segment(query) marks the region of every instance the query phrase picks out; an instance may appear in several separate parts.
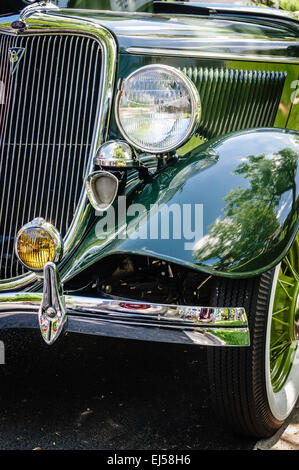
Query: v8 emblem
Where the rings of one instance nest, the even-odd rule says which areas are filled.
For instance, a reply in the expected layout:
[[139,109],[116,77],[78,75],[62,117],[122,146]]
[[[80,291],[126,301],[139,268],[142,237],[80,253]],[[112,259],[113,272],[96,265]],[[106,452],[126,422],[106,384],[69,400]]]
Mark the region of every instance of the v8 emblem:
[[25,48],[21,48],[13,47],[8,49],[9,58],[11,70],[12,75],[14,73],[25,51]]

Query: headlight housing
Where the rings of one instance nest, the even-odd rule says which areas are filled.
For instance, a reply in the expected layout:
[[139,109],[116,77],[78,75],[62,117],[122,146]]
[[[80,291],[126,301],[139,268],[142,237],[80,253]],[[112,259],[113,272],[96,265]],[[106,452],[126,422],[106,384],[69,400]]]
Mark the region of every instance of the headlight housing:
[[199,94],[193,82],[182,72],[172,67],[160,64],[144,66],[135,71],[124,80],[118,93],[116,103],[116,117],[118,126],[125,139],[135,147],[143,151],[158,154],[169,152],[183,145],[195,130],[200,118],[201,110]]

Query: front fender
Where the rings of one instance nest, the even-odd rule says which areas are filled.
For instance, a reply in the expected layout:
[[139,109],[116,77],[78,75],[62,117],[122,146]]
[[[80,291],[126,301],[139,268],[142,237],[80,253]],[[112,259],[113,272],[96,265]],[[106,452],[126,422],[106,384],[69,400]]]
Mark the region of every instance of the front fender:
[[[201,271],[226,277],[246,277],[260,274],[274,266],[283,258],[295,237],[298,229],[298,177],[299,132],[270,128],[272,129],[257,129],[235,133],[216,139],[198,147],[179,159],[177,163],[155,176],[154,180],[133,195],[131,202],[146,208],[134,216],[127,214],[126,222],[129,226],[129,237],[123,239],[108,232],[103,239],[99,240],[99,220],[95,225],[82,244],[76,256],[76,263],[68,263],[63,272],[63,277],[67,279],[104,257],[119,253],[130,253],[150,256],[174,262]],[[186,249],[186,239],[173,237],[170,230],[170,237],[164,239],[161,233],[165,208],[178,207],[182,209],[196,204],[202,209],[202,229],[200,235],[195,236]],[[154,236],[150,236],[152,228],[151,224],[155,226]],[[121,233],[122,227],[118,226],[117,230]],[[182,231],[186,222],[182,221]]]

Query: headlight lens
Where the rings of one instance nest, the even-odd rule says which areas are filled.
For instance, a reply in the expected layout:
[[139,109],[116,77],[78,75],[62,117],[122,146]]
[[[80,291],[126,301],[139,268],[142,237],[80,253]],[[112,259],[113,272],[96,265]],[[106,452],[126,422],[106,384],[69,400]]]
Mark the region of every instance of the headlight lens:
[[192,81],[181,72],[172,67],[160,65],[150,65],[141,68],[131,74],[123,83],[118,95],[116,106],[116,115],[119,128],[125,138],[138,149],[153,153],[162,153],[176,149],[183,144],[195,129],[200,117],[200,99],[196,88]]
[[46,222],[41,218],[37,218],[27,224],[21,229],[17,235],[15,248],[18,257],[22,263],[24,265],[31,270],[36,271],[41,271],[47,262],[53,262],[58,261],[62,252],[62,242],[59,234],[55,228],[50,224]]

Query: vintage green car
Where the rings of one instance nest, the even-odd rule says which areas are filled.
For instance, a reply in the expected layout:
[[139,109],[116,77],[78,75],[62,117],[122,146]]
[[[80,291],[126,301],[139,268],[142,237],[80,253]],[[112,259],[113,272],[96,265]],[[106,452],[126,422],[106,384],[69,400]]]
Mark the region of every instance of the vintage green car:
[[39,2],[19,0],[14,12],[10,5],[0,17],[0,261],[0,328],[40,329],[43,340],[50,345],[65,332],[153,341],[187,344],[206,348],[214,411],[237,432],[258,436],[270,436],[281,426],[297,402],[299,387],[299,237],[298,227],[299,85],[299,23],[292,15],[269,9],[196,3],[137,0],[56,0]]

